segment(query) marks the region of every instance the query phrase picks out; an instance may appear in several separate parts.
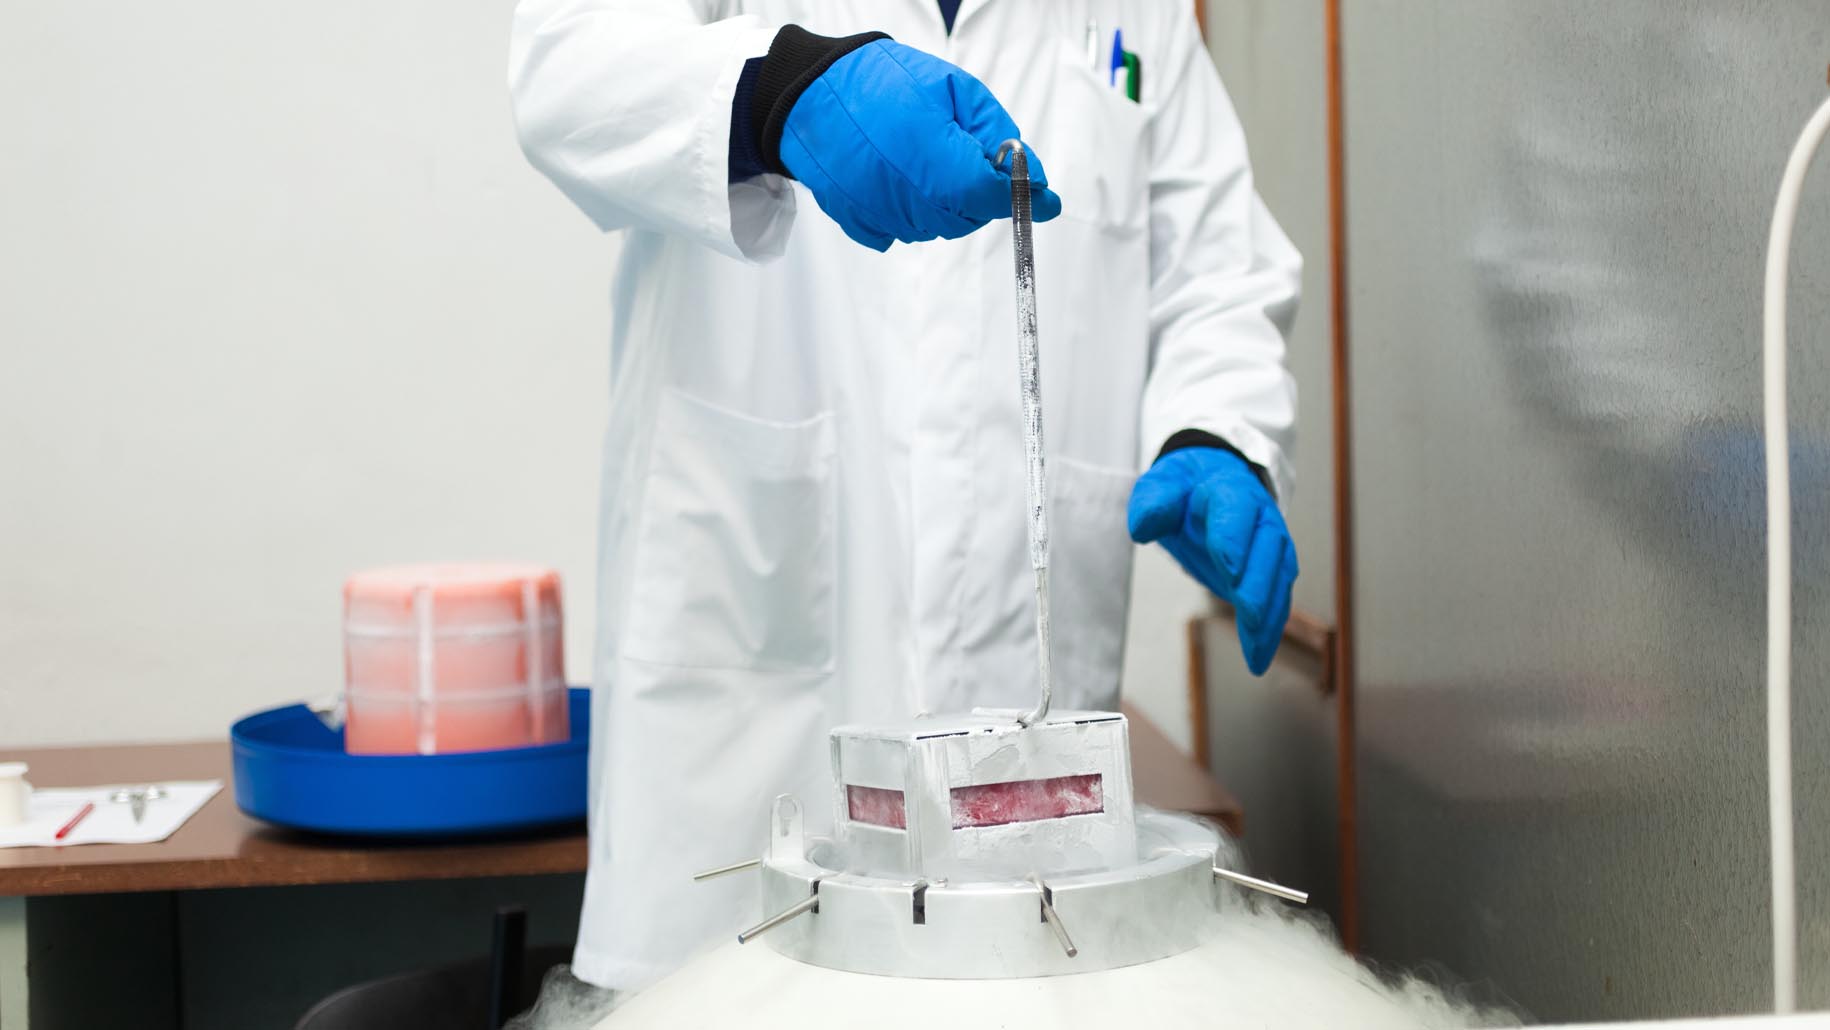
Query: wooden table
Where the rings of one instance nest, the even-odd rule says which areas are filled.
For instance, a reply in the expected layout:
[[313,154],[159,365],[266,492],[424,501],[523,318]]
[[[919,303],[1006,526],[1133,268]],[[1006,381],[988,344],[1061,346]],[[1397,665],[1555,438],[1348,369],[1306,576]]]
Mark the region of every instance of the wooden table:
[[[46,786],[221,779],[226,787],[163,843],[0,849],[0,1030],[25,1030],[27,1025],[26,898],[37,896],[456,879],[583,872],[588,846],[581,825],[546,834],[496,841],[426,844],[392,844],[326,838],[276,829],[245,816],[234,806],[227,742],[44,749],[4,753],[1,757],[30,763],[29,778]],[[1137,801],[1159,808],[1192,812],[1216,819],[1236,834],[1242,824],[1239,803],[1139,713],[1129,708]]]

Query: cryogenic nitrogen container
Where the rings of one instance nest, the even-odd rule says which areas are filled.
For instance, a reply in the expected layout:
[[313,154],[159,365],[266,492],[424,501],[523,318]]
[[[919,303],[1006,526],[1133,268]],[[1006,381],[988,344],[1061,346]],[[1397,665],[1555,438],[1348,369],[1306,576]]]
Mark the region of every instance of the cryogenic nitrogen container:
[[537,566],[501,563],[390,566],[350,576],[344,590],[346,749],[355,754],[424,754],[511,748],[565,741],[569,735],[563,654],[560,584],[557,571]]

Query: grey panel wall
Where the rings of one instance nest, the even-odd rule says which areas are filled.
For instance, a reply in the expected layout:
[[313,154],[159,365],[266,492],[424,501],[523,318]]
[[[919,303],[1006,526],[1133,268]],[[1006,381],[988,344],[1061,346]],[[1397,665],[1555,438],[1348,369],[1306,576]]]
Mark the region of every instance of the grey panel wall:
[[[1768,992],[1758,305],[1766,222],[1786,149],[1825,89],[1830,7],[1824,0],[1356,0],[1346,5],[1347,147],[1359,563],[1363,940],[1372,956],[1401,964],[1437,962],[1547,1019],[1759,1010]],[[1830,1006],[1830,720],[1825,487],[1830,487],[1830,174],[1818,174],[1802,224],[1794,281],[1793,382],[1800,494],[1797,741],[1805,1000]]]
[[1281,0],[1208,0],[1208,36],[1217,66],[1247,134],[1258,189],[1283,228],[1304,256],[1303,295],[1289,346],[1289,362],[1299,388],[1295,497],[1287,499],[1286,512],[1303,569],[1295,589],[1295,605],[1328,620],[1333,618],[1333,556],[1330,340],[1331,308],[1329,295],[1323,20],[1322,3]]
[[[1259,191],[1305,257],[1304,298],[1290,342],[1290,364],[1300,386],[1296,489],[1285,508],[1303,567],[1294,593],[1297,606],[1326,620],[1334,616],[1329,279],[1325,155],[1324,24],[1322,3],[1281,0],[1208,0],[1209,40],[1219,69],[1248,135]],[[1213,770],[1246,806],[1246,853],[1255,870],[1312,892],[1316,906],[1338,916],[1335,705],[1316,690],[1317,670],[1309,660],[1286,653],[1262,681],[1248,676],[1229,626],[1211,633],[1206,643]]]

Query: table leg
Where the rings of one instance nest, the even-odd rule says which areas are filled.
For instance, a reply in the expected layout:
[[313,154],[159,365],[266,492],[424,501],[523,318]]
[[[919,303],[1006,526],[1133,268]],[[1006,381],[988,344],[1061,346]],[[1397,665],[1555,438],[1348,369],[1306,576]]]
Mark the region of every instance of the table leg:
[[0,897],[0,1030],[28,1030],[27,939],[26,899],[22,897]]

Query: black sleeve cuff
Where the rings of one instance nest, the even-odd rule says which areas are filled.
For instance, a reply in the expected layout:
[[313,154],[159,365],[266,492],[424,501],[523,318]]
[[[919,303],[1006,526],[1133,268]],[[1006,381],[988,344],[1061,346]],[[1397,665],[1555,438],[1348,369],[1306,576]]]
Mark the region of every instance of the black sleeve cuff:
[[764,58],[750,58],[745,64],[735,89],[732,104],[728,162],[728,183],[743,182],[761,175],[766,171],[758,144],[756,128],[752,118],[752,107],[755,88]]
[[761,64],[751,98],[750,125],[755,134],[756,149],[765,170],[791,177],[779,157],[781,136],[789,113],[807,87],[838,60],[854,50],[877,40],[891,38],[881,32],[870,32],[839,38],[819,36],[790,23],[779,30]]
[[1222,450],[1232,454],[1245,462],[1269,493],[1275,498],[1276,489],[1267,471],[1244,455],[1240,450],[1216,435],[1197,429],[1183,429],[1171,435],[1157,454],[1157,460],[1174,451],[1194,447],[1207,447]]

